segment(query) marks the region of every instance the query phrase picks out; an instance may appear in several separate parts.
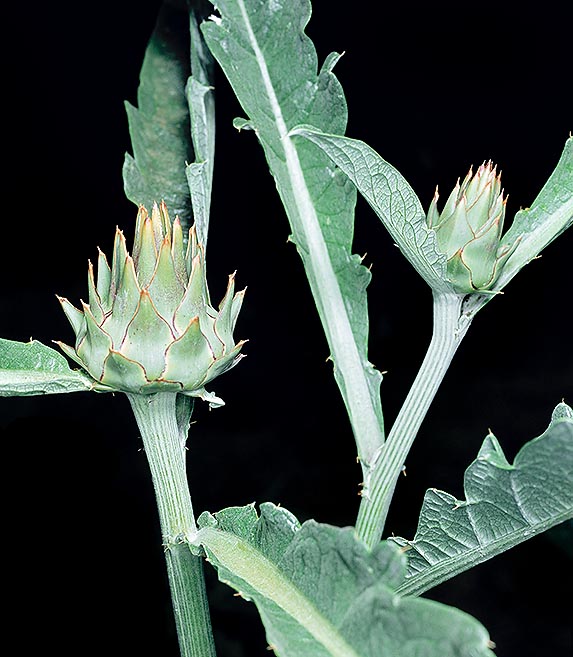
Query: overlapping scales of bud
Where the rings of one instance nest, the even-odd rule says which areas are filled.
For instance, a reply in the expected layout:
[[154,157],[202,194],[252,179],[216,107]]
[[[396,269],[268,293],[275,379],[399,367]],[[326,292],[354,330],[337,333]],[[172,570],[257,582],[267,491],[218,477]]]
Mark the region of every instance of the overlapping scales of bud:
[[88,265],[88,303],[83,302],[81,311],[64,298],[58,298],[76,334],[75,348],[58,342],[64,352],[90,374],[96,382],[95,389],[141,394],[169,391],[205,398],[214,406],[223,402],[207,391],[203,386],[238,363],[244,341],[234,343],[233,332],[245,291],[234,292],[234,274],[229,277],[228,288],[217,310],[211,304],[206,280],[204,250],[198,242],[194,228],[190,228],[188,244],[185,249],[182,229],[178,217],[171,223],[165,203],[154,206],[150,217],[144,207],[139,207],[132,256],[128,253],[123,233],[117,229],[111,268],[103,252],[99,252],[96,281],[92,264]]
[[516,247],[518,243],[506,244],[501,241],[507,198],[503,198],[500,176],[496,174],[496,167],[490,162],[481,165],[474,176],[471,168],[462,183],[458,182],[448,198],[441,214],[437,209],[438,194],[437,189],[427,215],[427,225],[436,232],[438,247],[447,257],[448,280],[459,293],[470,293],[488,290],[493,286],[504,264]]

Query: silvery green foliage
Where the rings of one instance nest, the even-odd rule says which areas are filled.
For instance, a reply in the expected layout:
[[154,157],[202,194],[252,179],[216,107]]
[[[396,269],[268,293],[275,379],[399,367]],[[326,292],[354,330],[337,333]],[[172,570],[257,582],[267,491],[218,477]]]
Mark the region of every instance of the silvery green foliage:
[[93,388],[93,380],[82,372],[70,368],[66,359],[58,352],[35,340],[25,343],[0,338],[0,396],[21,396],[75,392],[90,390]]
[[459,610],[428,600],[397,595],[396,589],[404,580],[406,569],[404,553],[388,543],[382,541],[372,552],[356,537],[352,528],[341,528],[310,521],[301,524],[286,509],[267,503],[260,506],[260,517],[253,506],[230,508],[213,515],[204,513],[199,519],[199,531],[195,541],[205,549],[209,561],[217,568],[220,578],[256,604],[266,629],[268,642],[276,654],[282,657],[410,657],[417,654],[426,657],[492,657],[488,633],[477,621]]
[[288,137],[288,131],[299,123],[311,123],[325,131],[343,133],[346,127],[347,109],[343,91],[332,70],[340,55],[332,53],[319,69],[315,47],[303,31],[312,12],[309,0],[270,1],[264,0],[222,0],[214,3],[218,13],[201,26],[207,44],[226,75],[248,119],[235,122],[236,127],[253,129],[262,146],[290,223],[292,238],[301,256],[328,342],[335,375],[353,425],[361,462],[367,468],[384,439],[379,387],[383,376],[368,362],[367,349],[369,326],[366,295],[370,272],[352,252],[354,212],[357,191],[318,148],[302,141],[296,145]]
[[573,518],[573,410],[562,402],[555,408],[550,425],[543,434],[523,446],[512,463],[508,462],[495,436],[490,433],[486,438],[475,461],[468,468],[464,477],[465,499],[459,500],[447,493],[436,489],[430,489],[426,492],[415,537],[412,541],[397,537],[389,539],[407,550],[408,568],[406,579],[397,590],[409,594],[419,594],[456,575],[568,519]]
[[[327,134],[313,126],[301,125],[291,129],[291,135],[303,137],[320,147],[349,178],[372,207],[404,255],[435,291],[455,290],[455,277],[450,279],[445,253],[441,250],[433,221],[431,227],[427,225],[426,216],[416,195],[400,173],[364,142],[335,134]],[[500,292],[520,269],[537,257],[544,248],[573,224],[573,137],[566,141],[562,155],[554,171],[530,208],[518,212],[495,253],[495,258],[501,257],[504,261],[496,263],[494,278],[487,274],[479,276],[483,280],[487,278],[488,288],[483,295],[481,290],[476,290],[467,276],[461,293],[474,292],[464,308],[471,317],[492,298],[491,292]],[[491,262],[491,254],[482,254],[483,260],[480,266]],[[492,269],[489,263],[484,269]]]

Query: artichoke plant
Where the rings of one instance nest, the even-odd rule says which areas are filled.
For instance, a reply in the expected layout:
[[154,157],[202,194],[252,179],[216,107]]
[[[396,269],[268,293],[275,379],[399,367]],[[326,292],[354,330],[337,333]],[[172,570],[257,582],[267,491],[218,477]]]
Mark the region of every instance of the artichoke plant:
[[439,249],[447,256],[447,267],[448,279],[457,292],[465,294],[486,291],[494,285],[503,265],[516,248],[518,241],[508,244],[501,241],[507,198],[504,198],[499,175],[491,162],[481,164],[474,176],[471,168],[462,183],[457,182],[440,214],[437,209],[438,193],[437,188],[427,215],[427,226],[435,230]]
[[63,351],[93,377],[95,390],[145,394],[171,391],[205,399],[215,406],[223,403],[203,387],[217,376],[237,364],[244,341],[234,343],[233,332],[245,291],[234,293],[234,275],[230,275],[227,290],[217,310],[211,306],[206,279],[204,251],[197,239],[194,227],[190,228],[188,243],[185,249],[182,228],[178,217],[172,224],[165,203],[153,207],[151,217],[142,205],[138,211],[132,256],[128,253],[124,236],[120,229],[116,231],[111,269],[104,253],[99,252],[96,281],[92,264],[88,263],[88,303],[81,302],[81,311],[64,298],[58,297],[63,309],[75,332],[75,349],[58,341]]

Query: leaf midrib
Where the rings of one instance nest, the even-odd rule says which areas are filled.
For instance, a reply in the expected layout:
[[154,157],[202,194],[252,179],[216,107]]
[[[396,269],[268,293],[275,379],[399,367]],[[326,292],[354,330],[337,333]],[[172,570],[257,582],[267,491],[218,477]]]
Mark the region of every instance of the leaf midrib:
[[[361,657],[346,641],[335,626],[321,613],[281,571],[278,567],[247,541],[234,534],[206,526],[197,533],[194,542],[202,544],[210,555],[214,556],[218,564],[252,587],[256,592],[253,597],[259,596],[272,602],[291,617],[334,657]],[[234,582],[232,587],[237,588]]]
[[[462,553],[440,561],[431,565],[426,558],[417,548],[415,540],[406,542],[409,548],[415,550],[429,565],[417,574],[408,577],[402,585],[396,588],[396,593],[402,595],[419,595],[440,583],[486,560],[503,552],[521,542],[520,537],[531,538],[572,517],[571,509],[566,509],[560,513],[535,524],[528,524],[526,528],[522,527],[485,545],[481,544],[467,550]],[[474,559],[475,554],[480,555]]]
[[[308,260],[319,289],[324,291],[319,297],[323,307],[323,316],[331,342],[334,361],[343,378],[353,427],[364,427],[356,433],[361,437],[359,446],[361,461],[366,467],[384,441],[375,410],[371,403],[371,394],[346,308],[322,233],[314,205],[306,184],[297,151],[289,135],[267,66],[253,29],[243,0],[236,0],[261,74],[283,150],[298,214],[305,219],[298,224],[304,235],[310,256]],[[336,345],[345,345],[341,349]]]

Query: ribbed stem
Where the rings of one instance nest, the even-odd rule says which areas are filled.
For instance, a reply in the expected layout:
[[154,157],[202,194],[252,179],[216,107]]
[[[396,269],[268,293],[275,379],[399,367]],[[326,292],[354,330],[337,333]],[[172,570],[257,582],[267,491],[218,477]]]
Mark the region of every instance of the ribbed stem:
[[407,456],[424,418],[450,364],[453,357],[469,326],[469,320],[462,325],[460,321],[463,296],[452,293],[435,292],[434,297],[434,314],[433,335],[424,360],[406,399],[382,448],[373,466],[363,492],[356,525],[356,533],[370,548],[374,547],[381,538],[393,492]]
[[156,497],[178,637],[182,657],[216,657],[205,588],[202,559],[192,554],[187,543],[196,531],[196,527],[186,474],[185,445],[190,416],[190,401],[173,393],[158,393],[151,395],[128,395],[142,438],[152,477]]

